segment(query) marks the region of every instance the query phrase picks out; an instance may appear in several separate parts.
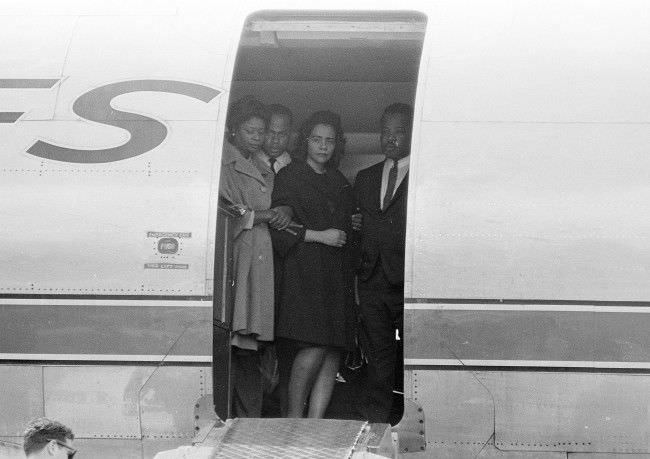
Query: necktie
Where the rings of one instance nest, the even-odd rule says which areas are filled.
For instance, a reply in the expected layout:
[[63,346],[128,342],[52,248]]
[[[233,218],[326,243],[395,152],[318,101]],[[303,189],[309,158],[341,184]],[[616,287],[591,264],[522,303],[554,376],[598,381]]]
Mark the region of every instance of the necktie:
[[274,175],[276,173],[274,165],[275,165],[276,161],[276,159],[274,158],[269,158],[270,169]]
[[382,211],[386,209],[390,203],[392,199],[397,179],[397,162],[393,160],[393,165],[389,172],[387,185],[385,194],[382,203]]

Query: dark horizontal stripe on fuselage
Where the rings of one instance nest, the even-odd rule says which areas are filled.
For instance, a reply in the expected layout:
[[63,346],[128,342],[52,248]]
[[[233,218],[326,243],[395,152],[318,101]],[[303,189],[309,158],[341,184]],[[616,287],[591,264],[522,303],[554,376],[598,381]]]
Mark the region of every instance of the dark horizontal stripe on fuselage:
[[[50,360],[58,355],[65,356],[92,356],[91,359],[100,359],[104,356],[114,356],[104,360],[115,360],[123,356],[157,361],[158,356],[186,356],[190,359],[203,359],[212,354],[212,308],[191,306],[109,305],[96,302],[85,304],[24,304],[0,304],[0,354],[2,359],[21,360],[32,355],[36,359]],[[67,357],[60,360],[71,360]]]
[[409,300],[405,306],[405,364],[410,365],[441,366],[452,365],[489,366],[585,368],[650,368],[650,310],[648,302],[571,301],[517,300],[470,301],[464,300],[423,302]]

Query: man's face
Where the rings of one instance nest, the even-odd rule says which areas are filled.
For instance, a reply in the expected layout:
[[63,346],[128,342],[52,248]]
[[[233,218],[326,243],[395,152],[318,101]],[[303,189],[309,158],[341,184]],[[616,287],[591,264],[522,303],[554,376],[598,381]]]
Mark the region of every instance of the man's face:
[[381,128],[381,146],[382,152],[386,157],[394,160],[398,160],[410,154],[410,142],[411,128],[406,117],[400,114],[392,114],[384,117]]
[[288,116],[279,114],[272,114],[266,133],[263,147],[265,152],[271,157],[275,158],[282,154],[286,150],[290,135],[290,121]]

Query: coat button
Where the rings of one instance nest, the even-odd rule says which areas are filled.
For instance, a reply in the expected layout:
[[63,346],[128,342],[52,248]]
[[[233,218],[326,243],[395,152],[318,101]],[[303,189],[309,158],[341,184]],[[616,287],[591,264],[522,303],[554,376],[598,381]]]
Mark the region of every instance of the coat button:
[[265,186],[260,186],[260,190],[262,193],[266,193],[267,189]]

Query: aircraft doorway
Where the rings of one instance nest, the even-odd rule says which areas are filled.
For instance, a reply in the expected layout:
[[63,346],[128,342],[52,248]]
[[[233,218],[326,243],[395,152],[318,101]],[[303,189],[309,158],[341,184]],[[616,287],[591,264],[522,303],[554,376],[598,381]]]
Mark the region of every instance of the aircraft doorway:
[[[295,161],[298,154],[298,131],[302,123],[315,111],[327,110],[339,114],[345,137],[345,153],[339,164],[339,169],[348,182],[353,183],[358,171],[385,160],[380,145],[380,118],[386,107],[397,102],[414,106],[426,17],[417,12],[347,12],[331,13],[279,11],[254,13],[246,21],[239,45],[230,91],[230,104],[250,95],[264,104],[281,104],[292,112],[292,120],[286,150]],[[222,305],[215,303],[214,362],[215,405],[220,418],[231,417],[230,338],[228,330],[232,304],[231,283],[227,263],[229,259],[227,251],[217,255],[215,279],[226,284],[226,288],[215,287],[216,292],[222,290]],[[363,369],[351,371],[342,362],[338,380],[335,389],[326,417],[355,417],[355,412],[349,408],[363,389]],[[397,341],[399,352],[396,360],[395,397],[396,403],[389,418],[393,424],[401,419],[402,361],[401,341]],[[224,228],[225,214],[220,216],[220,228]],[[271,415],[279,415],[271,405]]]

